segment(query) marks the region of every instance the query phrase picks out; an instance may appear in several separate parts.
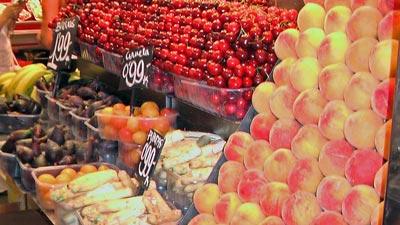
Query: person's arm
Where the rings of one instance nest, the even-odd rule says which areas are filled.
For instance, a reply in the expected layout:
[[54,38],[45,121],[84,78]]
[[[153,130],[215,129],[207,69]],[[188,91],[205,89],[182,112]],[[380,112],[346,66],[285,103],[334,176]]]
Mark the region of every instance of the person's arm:
[[48,26],[48,25],[58,14],[60,8],[63,4],[63,0],[42,0],[42,8],[43,14],[40,37],[42,45],[48,49],[50,49],[52,44],[52,31]]
[[20,13],[22,9],[21,5],[15,4],[17,5],[10,5],[6,7],[0,16],[0,29],[9,24],[10,21],[14,21],[18,19],[19,13]]

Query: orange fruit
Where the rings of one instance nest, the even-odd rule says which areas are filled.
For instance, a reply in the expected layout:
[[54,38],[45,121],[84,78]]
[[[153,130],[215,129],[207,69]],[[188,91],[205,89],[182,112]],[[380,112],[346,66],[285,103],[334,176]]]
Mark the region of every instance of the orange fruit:
[[100,171],[109,170],[110,168],[108,166],[104,165],[100,165],[98,169],[98,171]]
[[159,133],[164,135],[169,131],[170,127],[169,120],[167,118],[161,117],[160,117],[155,124],[154,129],[158,131]]
[[49,174],[43,174],[39,176],[38,179],[41,182],[48,184],[55,184],[57,183],[56,179],[53,175]]
[[134,107],[134,109],[133,116],[137,116],[141,115],[140,107]]
[[118,103],[113,106],[113,111],[114,115],[125,116],[129,116],[129,110],[127,111],[125,110],[126,106],[125,105],[121,103]]
[[76,176],[75,179],[84,175],[86,174],[84,173],[80,171],[79,171]]
[[111,115],[113,114],[113,108],[111,107],[107,107],[102,110],[101,109],[101,114],[98,118],[100,123],[103,124],[108,124],[110,121],[112,117]]
[[139,120],[139,129],[142,131],[146,132],[146,133],[150,131],[155,125],[158,121],[154,119],[149,119],[143,118]]
[[72,179],[69,175],[65,174],[59,174],[56,178],[57,184],[65,184],[72,180]]
[[147,137],[147,133],[142,131],[139,131],[135,132],[132,136],[133,142],[137,144],[142,145],[146,142]]
[[130,117],[127,122],[127,126],[128,130],[132,132],[133,133],[139,130],[139,118],[135,117]]
[[149,101],[148,102],[144,102],[141,106],[140,110],[142,115],[145,117],[155,117],[159,116],[159,112],[160,110],[158,106],[155,102]]
[[70,176],[72,178],[76,177],[77,173],[74,169],[70,168],[66,168],[62,170],[61,173],[62,174],[66,174]]
[[97,170],[97,168],[93,165],[92,165],[86,164],[88,165],[83,165],[80,170],[80,172],[85,173],[85,174],[88,173],[96,172]]
[[116,140],[118,136],[118,132],[117,131],[113,126],[109,125],[108,125],[103,128],[103,134],[106,139],[115,140]]

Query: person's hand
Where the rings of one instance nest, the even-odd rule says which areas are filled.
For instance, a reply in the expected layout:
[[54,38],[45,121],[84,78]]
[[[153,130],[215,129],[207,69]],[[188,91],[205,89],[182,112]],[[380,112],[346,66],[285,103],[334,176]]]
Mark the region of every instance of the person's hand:
[[16,5],[10,5],[5,8],[2,14],[2,16],[3,16],[8,19],[14,20],[18,19],[18,17],[20,13],[22,10],[22,5],[18,4],[14,4]]

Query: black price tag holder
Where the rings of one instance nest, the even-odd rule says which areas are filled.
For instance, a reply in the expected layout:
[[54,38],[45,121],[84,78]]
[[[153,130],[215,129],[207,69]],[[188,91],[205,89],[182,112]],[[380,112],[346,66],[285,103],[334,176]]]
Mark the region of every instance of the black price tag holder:
[[69,73],[76,69],[76,64],[77,56],[76,52],[77,46],[77,39],[78,17],[73,17],[75,18],[66,19],[62,21],[58,22],[53,32],[53,41],[48,62],[47,67],[52,70],[56,72],[55,86],[52,94],[54,98],[57,92],[60,88],[68,83]]
[[149,84],[149,75],[148,75],[151,64],[153,57],[153,46],[146,47],[136,48],[125,53],[123,57],[123,62],[121,72],[120,71],[121,78],[119,86],[119,90],[131,90],[130,110],[132,115],[134,108],[134,91],[135,87],[141,87],[148,88]]
[[140,161],[134,175],[138,179],[139,183],[139,194],[143,194],[144,191],[148,189],[152,177],[154,173],[155,169],[160,157],[163,147],[165,143],[165,138],[159,133],[152,129],[149,133],[146,140],[145,144],[143,146]]

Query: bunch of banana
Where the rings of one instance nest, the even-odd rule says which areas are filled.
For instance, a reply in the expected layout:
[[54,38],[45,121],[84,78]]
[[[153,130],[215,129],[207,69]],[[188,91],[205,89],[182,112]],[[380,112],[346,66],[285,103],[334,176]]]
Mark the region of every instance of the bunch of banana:
[[[15,72],[11,72],[1,75],[0,76],[0,85],[2,85],[1,92],[5,94],[8,98],[12,98],[16,94],[24,95],[26,96],[30,96],[37,80],[44,76],[46,80],[52,79],[53,75],[52,71],[47,70],[46,66],[42,64],[32,64],[24,67]],[[9,77],[4,77],[4,81],[2,81],[3,76],[10,76]]]

